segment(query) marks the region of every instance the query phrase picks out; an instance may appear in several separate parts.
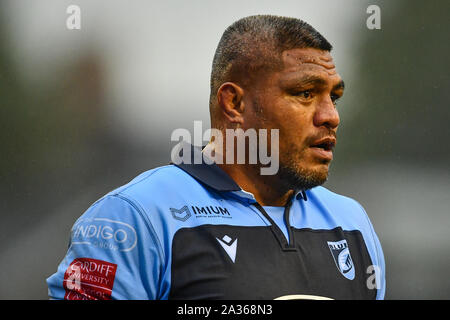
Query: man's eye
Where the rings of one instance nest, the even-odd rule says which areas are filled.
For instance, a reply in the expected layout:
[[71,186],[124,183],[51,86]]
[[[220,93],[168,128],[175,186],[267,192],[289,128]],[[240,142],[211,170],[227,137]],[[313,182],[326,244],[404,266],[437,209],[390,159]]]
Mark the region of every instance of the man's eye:
[[299,92],[298,92],[294,95],[297,96],[301,97],[305,99],[309,99],[313,96],[312,95],[311,91],[307,90]]
[[338,99],[339,101],[340,96],[333,94],[330,96],[332,101],[334,105],[337,105]]

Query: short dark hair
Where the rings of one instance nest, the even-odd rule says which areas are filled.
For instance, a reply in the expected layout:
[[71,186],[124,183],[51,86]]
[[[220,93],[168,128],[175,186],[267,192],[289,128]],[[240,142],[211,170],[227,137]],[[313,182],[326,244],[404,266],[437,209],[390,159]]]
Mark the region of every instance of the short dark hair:
[[247,77],[255,74],[262,68],[268,69],[279,67],[281,62],[280,57],[283,51],[296,48],[314,48],[326,51],[332,51],[332,46],[322,35],[311,26],[302,20],[295,18],[270,15],[254,15],[237,20],[225,30],[220,40],[213,59],[211,77],[210,109],[213,103],[220,85],[228,81],[236,82],[243,81],[243,73]]

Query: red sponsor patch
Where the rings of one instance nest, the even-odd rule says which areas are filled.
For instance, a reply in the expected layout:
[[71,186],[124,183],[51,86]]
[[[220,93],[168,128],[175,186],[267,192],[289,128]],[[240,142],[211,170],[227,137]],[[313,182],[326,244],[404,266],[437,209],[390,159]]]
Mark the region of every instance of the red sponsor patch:
[[70,264],[65,273],[63,285],[66,291],[64,298],[67,300],[110,300],[116,272],[117,265],[105,261],[87,258],[77,258]]

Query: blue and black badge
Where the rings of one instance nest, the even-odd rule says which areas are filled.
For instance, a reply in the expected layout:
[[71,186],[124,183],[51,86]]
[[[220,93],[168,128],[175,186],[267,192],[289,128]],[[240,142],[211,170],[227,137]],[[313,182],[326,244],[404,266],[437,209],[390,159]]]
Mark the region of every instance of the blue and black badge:
[[342,241],[333,242],[327,241],[328,247],[329,247],[334,260],[336,265],[338,269],[344,277],[350,280],[353,280],[355,276],[355,270],[352,258],[351,257],[348,245],[346,240],[340,240]]

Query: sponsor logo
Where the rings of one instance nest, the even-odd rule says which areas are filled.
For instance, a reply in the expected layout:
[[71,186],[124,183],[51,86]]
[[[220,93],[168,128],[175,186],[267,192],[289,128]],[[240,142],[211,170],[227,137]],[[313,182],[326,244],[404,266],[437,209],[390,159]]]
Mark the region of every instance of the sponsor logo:
[[189,208],[185,205],[180,209],[170,208],[172,215],[176,220],[179,220],[183,222],[190,218],[191,217],[191,213],[189,212]]
[[228,209],[223,207],[217,206],[193,206],[193,205],[189,207],[185,205],[180,209],[170,208],[171,213],[174,219],[185,222],[184,221],[188,220],[192,215],[196,218],[232,218],[232,217]]
[[72,230],[71,245],[91,245],[96,247],[111,250],[125,251],[130,251],[137,245],[137,234],[135,230],[131,225],[118,221],[102,218],[89,218],[85,219],[81,219],[76,222]]
[[338,269],[344,277],[350,280],[353,280],[355,276],[355,270],[353,262],[350,253],[348,245],[346,240],[342,240],[335,242],[327,242],[328,246],[330,250],[335,263]]
[[235,263],[237,248],[237,238],[233,240],[232,238],[227,235],[225,235],[222,239],[216,238],[219,243],[225,251],[232,261],[234,263]]
[[87,258],[78,258],[73,260],[65,272],[63,286],[65,290],[65,294],[64,299],[69,300],[110,300],[117,268],[117,264],[110,263],[105,261]]
[[225,208],[218,206],[204,206],[206,207],[191,206],[192,209],[195,215],[199,217],[203,216],[210,217],[220,217],[231,218],[231,215],[227,208]]

